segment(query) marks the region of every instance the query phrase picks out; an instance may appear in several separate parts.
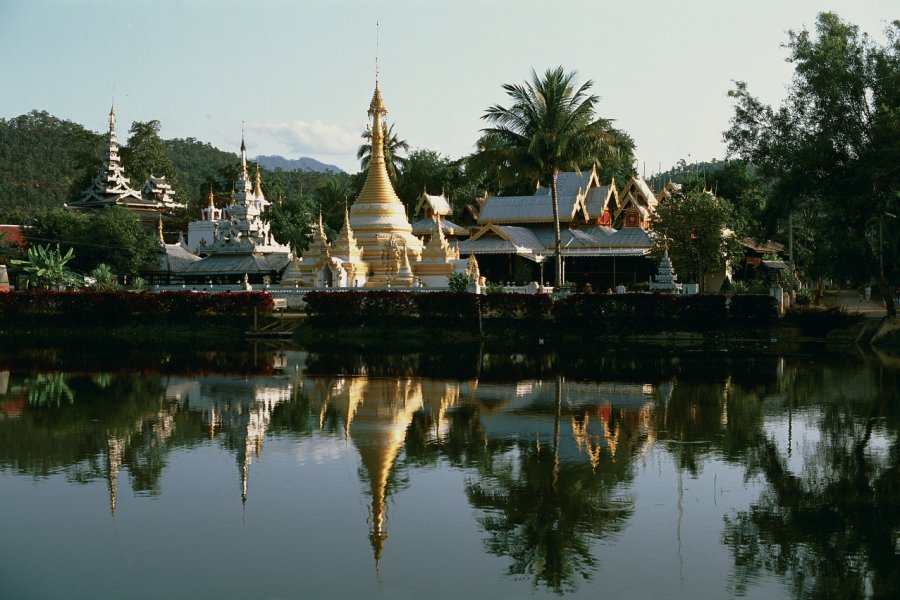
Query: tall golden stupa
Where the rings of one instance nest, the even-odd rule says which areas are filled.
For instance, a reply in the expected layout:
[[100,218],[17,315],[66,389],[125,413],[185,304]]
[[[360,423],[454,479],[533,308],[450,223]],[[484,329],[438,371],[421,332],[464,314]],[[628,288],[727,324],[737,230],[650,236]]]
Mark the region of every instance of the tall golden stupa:
[[394,189],[387,172],[384,154],[385,125],[382,120],[387,113],[376,77],[375,90],[367,113],[372,118],[371,133],[371,154],[366,180],[360,193],[349,212],[349,225],[355,235],[357,244],[361,251],[361,260],[369,266],[365,287],[383,287],[393,281],[398,285],[411,285],[413,276],[410,264],[418,260],[422,251],[422,242],[412,234],[412,227],[406,215],[406,208]]
[[379,288],[421,286],[426,287],[443,287],[447,285],[449,274],[464,269],[465,264],[459,264],[459,256],[439,231],[427,249],[419,238],[413,235],[404,204],[397,194],[389,178],[385,161],[384,147],[386,126],[382,119],[387,113],[376,76],[375,88],[368,112],[371,119],[371,154],[364,185],[355,201],[346,213],[342,230],[329,244],[320,220],[318,229],[314,229],[312,243],[302,258],[294,257],[282,277],[281,285],[313,288],[332,287],[356,287]]

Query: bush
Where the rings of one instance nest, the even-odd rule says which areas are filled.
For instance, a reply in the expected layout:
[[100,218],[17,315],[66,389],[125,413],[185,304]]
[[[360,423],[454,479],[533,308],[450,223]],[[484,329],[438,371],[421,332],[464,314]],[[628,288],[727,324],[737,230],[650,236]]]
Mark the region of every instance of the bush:
[[230,293],[163,292],[158,294],[117,291],[85,291],[67,292],[45,291],[25,291],[0,295],[0,318],[7,321],[20,318],[26,320],[61,319],[64,323],[83,324],[102,324],[141,320],[160,320],[190,322],[199,317],[226,315],[234,317],[250,317],[255,307],[258,314],[266,314],[271,311],[274,303],[271,296],[264,292]]
[[797,292],[795,297],[794,304],[798,306],[807,306],[813,303],[814,298],[814,294],[813,290],[806,288],[808,289],[803,289]]
[[449,291],[455,293],[466,292],[469,284],[472,280],[467,274],[459,272],[453,272],[448,279],[448,285]]

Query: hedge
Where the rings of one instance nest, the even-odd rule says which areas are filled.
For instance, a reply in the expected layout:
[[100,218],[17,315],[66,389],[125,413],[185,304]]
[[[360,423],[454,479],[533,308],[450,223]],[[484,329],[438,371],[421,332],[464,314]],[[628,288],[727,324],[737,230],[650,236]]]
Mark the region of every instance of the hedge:
[[250,317],[256,308],[258,314],[268,314],[273,308],[272,296],[264,292],[218,293],[202,293],[186,291],[156,293],[121,291],[104,292],[90,291],[59,292],[54,291],[20,291],[0,294],[0,319],[7,321],[63,318],[69,323],[111,323],[137,319],[153,320],[163,318],[168,321],[189,321],[198,317],[225,315],[236,317]]
[[305,294],[306,310],[310,317],[331,323],[354,323],[409,319],[475,321],[479,315],[486,320],[523,320],[542,321],[568,327],[602,332],[627,330],[644,332],[670,330],[674,327],[689,330],[704,330],[734,323],[767,325],[776,317],[774,300],[768,296],[727,296],[719,294],[682,296],[663,294],[572,294],[555,300],[549,295],[509,294],[477,295],[457,292],[353,291],[342,292],[316,291]]

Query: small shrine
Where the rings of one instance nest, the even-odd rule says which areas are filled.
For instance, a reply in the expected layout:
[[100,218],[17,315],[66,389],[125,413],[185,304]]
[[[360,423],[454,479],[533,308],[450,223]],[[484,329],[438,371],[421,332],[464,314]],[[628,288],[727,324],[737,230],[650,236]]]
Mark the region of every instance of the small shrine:
[[666,247],[660,262],[655,282],[651,281],[649,285],[651,291],[656,291],[666,293],[681,293],[682,288],[682,284],[677,282],[677,278],[671,260],[668,255],[668,248]]

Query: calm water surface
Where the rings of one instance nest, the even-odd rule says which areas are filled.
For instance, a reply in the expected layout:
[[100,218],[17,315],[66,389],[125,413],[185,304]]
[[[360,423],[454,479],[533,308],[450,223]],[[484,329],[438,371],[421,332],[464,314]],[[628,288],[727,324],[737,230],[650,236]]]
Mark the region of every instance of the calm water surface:
[[173,354],[90,354],[52,350],[6,352],[0,363],[0,598],[510,598],[563,596],[575,598],[900,597],[900,415],[897,358],[855,355],[753,356],[620,352],[577,358],[461,352],[444,355],[324,355],[286,348],[248,348],[246,352]]

